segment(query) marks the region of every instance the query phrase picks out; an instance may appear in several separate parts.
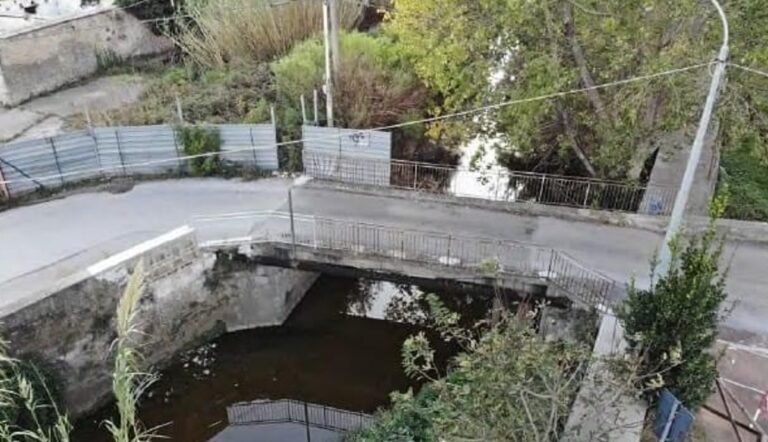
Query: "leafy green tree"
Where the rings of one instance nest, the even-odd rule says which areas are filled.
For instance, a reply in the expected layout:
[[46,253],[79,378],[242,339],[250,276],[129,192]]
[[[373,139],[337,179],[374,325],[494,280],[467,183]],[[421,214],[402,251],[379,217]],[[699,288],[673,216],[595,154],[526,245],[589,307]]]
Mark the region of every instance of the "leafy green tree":
[[[618,311],[619,318],[624,322],[627,338],[633,348],[642,355],[642,364],[638,367],[640,378],[652,379],[652,390],[668,387],[687,407],[696,408],[703,404],[711,393],[717,374],[716,357],[712,352],[717,333],[718,325],[724,315],[723,304],[728,296],[725,290],[727,272],[719,269],[723,248],[723,241],[717,234],[713,218],[707,232],[683,245],[679,238],[673,242],[671,266],[669,272],[657,281],[652,281],[650,289],[644,291],[631,285],[628,298]],[[722,213],[724,202],[718,199],[713,205],[713,213],[718,215]]]
[[[420,78],[437,93],[433,111],[438,115],[489,102],[520,99],[592,86],[713,60],[721,37],[720,23],[710,2],[695,0],[671,2],[660,0],[561,0],[523,1],[398,0],[385,28],[401,44]],[[662,78],[507,107],[478,121],[484,130],[501,138],[497,147],[509,167],[637,180],[649,155],[656,149],[688,138],[697,121],[709,79],[705,67]],[[727,4],[733,30],[733,60],[768,67],[768,46],[762,29],[766,12],[758,0],[738,0]],[[757,105],[765,96],[766,79],[753,78],[743,86],[761,84],[763,88],[743,87],[740,79],[725,91],[725,100],[741,111],[728,113],[723,136],[724,140],[739,139],[737,128],[752,128],[755,119],[765,120],[765,106]],[[456,133],[457,125],[442,123],[432,128],[433,135],[440,136],[446,129]],[[473,125],[461,124],[464,137],[476,129]]]

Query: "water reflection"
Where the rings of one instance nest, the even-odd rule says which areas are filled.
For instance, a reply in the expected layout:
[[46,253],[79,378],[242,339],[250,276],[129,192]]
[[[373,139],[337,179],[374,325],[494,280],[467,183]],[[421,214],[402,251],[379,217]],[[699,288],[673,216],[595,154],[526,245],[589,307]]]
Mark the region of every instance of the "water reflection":
[[[227,425],[226,407],[231,404],[262,399],[295,399],[368,414],[388,403],[390,392],[419,386],[417,382],[406,377],[401,367],[401,345],[407,337],[421,330],[429,311],[425,293],[435,293],[451,310],[460,311],[469,324],[485,317],[492,302],[492,294],[482,290],[472,294],[450,287],[424,287],[376,281],[321,277],[283,326],[228,334],[182,355],[162,373],[160,380],[146,396],[140,410],[141,419],[149,427],[161,425],[160,433],[174,440],[188,442],[207,441]],[[110,406],[77,423],[73,440],[95,442],[108,441],[107,433],[98,425],[112,412]],[[444,362],[455,350],[437,340],[437,359]]]

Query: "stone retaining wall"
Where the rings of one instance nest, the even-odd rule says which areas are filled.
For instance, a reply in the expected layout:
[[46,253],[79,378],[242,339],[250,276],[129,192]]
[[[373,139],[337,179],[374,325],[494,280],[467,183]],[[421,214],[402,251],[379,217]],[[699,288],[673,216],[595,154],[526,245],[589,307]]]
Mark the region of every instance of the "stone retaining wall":
[[148,364],[161,367],[180,351],[215,333],[254,327],[279,325],[284,321],[317,277],[316,273],[257,265],[236,256],[204,252],[198,248],[192,228],[184,227],[106,259],[66,279],[33,298],[6,308],[0,314],[0,333],[10,341],[11,353],[23,359],[41,361],[60,377],[68,411],[75,417],[96,407],[109,398],[111,386],[112,344],[115,338],[115,314],[119,298],[139,258],[145,261],[146,282],[137,317],[138,325],[143,333],[141,348]]
[[106,8],[25,28],[0,37],[0,105],[13,106],[38,95],[54,90],[95,73],[102,64],[111,57],[119,59],[161,53],[172,49],[172,44],[166,39],[155,35],[141,22],[125,11],[115,8]]

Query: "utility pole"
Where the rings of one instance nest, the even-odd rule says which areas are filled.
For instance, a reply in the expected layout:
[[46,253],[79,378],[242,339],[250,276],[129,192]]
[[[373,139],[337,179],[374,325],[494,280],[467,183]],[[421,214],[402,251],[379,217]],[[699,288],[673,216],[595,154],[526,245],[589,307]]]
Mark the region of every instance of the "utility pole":
[[324,28],[325,50],[325,88],[326,100],[327,122],[328,127],[334,127],[333,102],[333,87],[332,62],[331,26],[330,21],[330,9],[331,0],[323,0],[323,20]]
[[341,56],[339,39],[340,25],[340,21],[339,0],[329,0],[330,35],[330,39],[332,59],[332,67],[334,79],[337,79],[340,72]]
[[723,41],[718,56],[709,91],[700,121],[680,188],[677,194],[673,210],[662,246],[658,262],[653,275],[653,283],[657,282],[659,278],[667,274],[671,266],[671,255],[670,242],[680,231],[697,167],[699,163],[703,147],[709,128],[713,111],[717,100],[721,84],[725,73],[726,65],[729,54],[729,27],[727,18],[721,6],[717,0],[711,0],[721,19],[723,28]]

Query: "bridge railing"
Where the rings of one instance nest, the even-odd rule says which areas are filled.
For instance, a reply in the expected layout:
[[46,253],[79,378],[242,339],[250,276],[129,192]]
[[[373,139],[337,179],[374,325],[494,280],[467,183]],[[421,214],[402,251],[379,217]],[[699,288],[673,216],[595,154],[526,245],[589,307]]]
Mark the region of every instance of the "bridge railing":
[[593,179],[526,172],[510,171],[500,168],[489,170],[476,170],[460,167],[401,160],[381,160],[305,152],[304,163],[313,166],[307,169],[315,179],[361,185],[382,185],[394,188],[440,194],[457,197],[506,202],[528,202],[603,210],[646,213],[656,215],[670,215],[675,197],[675,189]]
[[258,401],[243,403],[238,403],[227,407],[228,422],[233,425],[247,425],[277,423],[298,423],[314,427],[343,432],[354,431],[372,425],[372,416],[361,413],[354,412],[321,405],[292,400],[285,399],[274,401]]
[[614,305],[618,298],[616,281],[585,267],[562,251],[526,243],[482,237],[458,235],[339,219],[299,215],[279,212],[252,212],[197,219],[193,222],[202,246],[208,248],[229,247],[261,243],[280,243],[305,248],[347,252],[356,255],[365,255],[463,269],[485,276],[507,276],[537,279],[555,286],[572,299],[606,312]]

